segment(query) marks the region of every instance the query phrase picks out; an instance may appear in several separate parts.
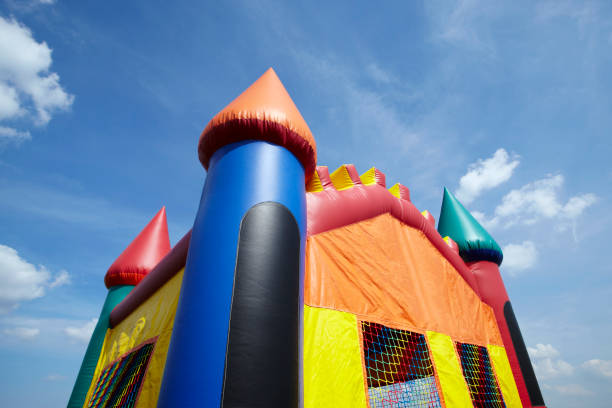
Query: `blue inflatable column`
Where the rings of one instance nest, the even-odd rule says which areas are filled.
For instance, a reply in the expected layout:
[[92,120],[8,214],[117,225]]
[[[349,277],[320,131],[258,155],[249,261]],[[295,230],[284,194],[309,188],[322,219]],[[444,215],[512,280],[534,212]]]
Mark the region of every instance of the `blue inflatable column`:
[[[182,287],[157,407],[297,407],[301,405],[301,321],[303,305],[303,246],[305,242],[305,170],[314,168],[314,143],[297,133],[287,120],[279,123],[270,114],[262,116],[257,105],[237,110],[235,105],[245,98],[252,104],[263,88],[268,99],[259,101],[268,109],[282,97],[280,107],[286,109],[288,95],[271,69],[235,101],[213,119],[202,135],[199,148],[200,158],[208,172],[193,230]],[[284,117],[295,117],[294,111]]]

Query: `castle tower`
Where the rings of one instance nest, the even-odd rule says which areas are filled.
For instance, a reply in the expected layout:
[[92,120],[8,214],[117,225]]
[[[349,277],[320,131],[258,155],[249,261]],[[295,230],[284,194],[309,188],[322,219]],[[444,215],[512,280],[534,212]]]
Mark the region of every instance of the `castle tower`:
[[301,398],[301,342],[303,259],[306,226],[305,183],[314,172],[316,161],[315,142],[307,125],[273,70],[269,69],[266,73],[212,119],[201,135],[198,152],[201,163],[208,171],[192,233],[181,292],[157,407],[195,406],[216,407],[297,407]]
[[114,307],[122,301],[139,281],[170,251],[170,247],[165,208],[164,206],[115,261],[108,270],[104,279],[108,292],[95,328],[90,340],[68,403],[68,408],[82,408],[93,377],[109,324],[109,316]]
[[460,254],[476,278],[478,289],[481,299],[493,309],[519,393],[521,401],[524,407],[543,407],[544,403],[533,368],[504,284],[499,269],[503,256],[501,249],[490,235],[449,191],[445,187],[438,227],[440,235],[450,237],[458,245]]

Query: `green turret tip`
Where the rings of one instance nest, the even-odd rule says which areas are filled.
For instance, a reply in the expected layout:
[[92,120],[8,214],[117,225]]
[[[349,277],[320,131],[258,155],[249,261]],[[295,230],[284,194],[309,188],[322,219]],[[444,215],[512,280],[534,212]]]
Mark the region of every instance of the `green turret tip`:
[[465,262],[488,261],[501,265],[503,254],[500,247],[491,236],[459,201],[445,188],[438,226],[438,231],[441,236],[450,236],[458,245],[460,254]]

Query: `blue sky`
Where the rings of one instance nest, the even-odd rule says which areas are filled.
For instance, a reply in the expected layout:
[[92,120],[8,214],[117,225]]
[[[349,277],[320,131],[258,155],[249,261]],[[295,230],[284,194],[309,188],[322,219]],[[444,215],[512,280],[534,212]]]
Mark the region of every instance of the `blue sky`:
[[388,186],[398,181],[409,187],[414,204],[438,217],[443,186],[450,187],[479,218],[505,250],[502,272],[549,407],[607,407],[612,396],[612,282],[608,248],[612,231],[612,114],[612,3],[583,1],[500,2],[479,0],[453,1],[366,3],[344,2],[292,5],[281,2],[165,2],[159,1],[101,2],[0,0],[0,280],[0,406],[32,407],[65,405],[91,330],[105,296],[103,277],[107,268],[161,206],[167,206],[172,244],[191,227],[206,174],[197,160],[196,145],[200,132],[214,115],[272,65],[316,136],[319,163],[333,168],[351,162],[362,172],[374,165],[386,173]]

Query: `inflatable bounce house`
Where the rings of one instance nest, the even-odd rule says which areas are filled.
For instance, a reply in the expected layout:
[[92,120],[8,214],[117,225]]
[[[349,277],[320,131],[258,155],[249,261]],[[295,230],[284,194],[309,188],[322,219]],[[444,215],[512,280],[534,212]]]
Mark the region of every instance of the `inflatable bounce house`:
[[220,407],[229,408],[544,407],[543,399],[498,268],[503,258],[500,247],[449,191],[445,190],[437,230],[431,213],[421,212],[411,203],[409,189],[398,183],[387,190],[384,174],[374,167],[360,176],[353,165],[344,165],[330,174],[326,166],[317,166],[315,141],[307,125],[272,68],[210,121],[199,139],[198,157],[208,172],[193,228],[172,249],[169,242],[165,212],[163,208],[115,261],[104,276],[108,293],[69,400],[68,407]]

